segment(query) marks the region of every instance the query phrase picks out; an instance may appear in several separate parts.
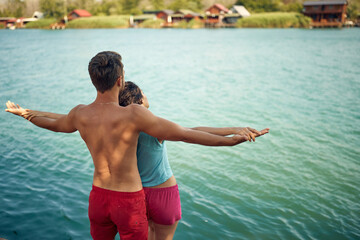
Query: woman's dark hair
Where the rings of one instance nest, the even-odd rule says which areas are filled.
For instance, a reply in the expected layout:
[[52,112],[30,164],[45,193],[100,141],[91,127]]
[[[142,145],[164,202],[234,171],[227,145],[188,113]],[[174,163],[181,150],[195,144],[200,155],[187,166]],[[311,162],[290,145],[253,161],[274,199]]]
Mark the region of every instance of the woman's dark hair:
[[140,105],[143,103],[142,98],[143,100],[143,96],[140,88],[134,83],[130,81],[126,81],[128,82],[125,82],[125,86],[124,90],[120,91],[119,98],[119,105],[124,107],[134,103],[134,104],[138,104]]
[[88,68],[89,74],[93,84],[97,90],[102,93],[106,91],[111,89],[115,84],[118,78],[123,76],[123,65],[121,55],[115,52],[108,51],[104,51],[99,53],[93,57],[89,63]]

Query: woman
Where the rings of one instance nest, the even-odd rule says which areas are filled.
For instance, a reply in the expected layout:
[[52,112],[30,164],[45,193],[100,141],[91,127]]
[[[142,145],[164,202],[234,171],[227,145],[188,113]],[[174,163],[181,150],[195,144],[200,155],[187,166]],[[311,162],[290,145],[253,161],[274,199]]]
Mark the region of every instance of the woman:
[[[171,169],[168,161],[166,145],[164,141],[153,137],[145,133],[141,132],[139,135],[137,150],[137,158],[139,171],[146,197],[149,225],[149,239],[172,239],[178,224],[178,222],[181,218],[181,208],[180,197],[177,183]],[[149,109],[149,103],[147,97],[135,83],[127,81],[125,85],[125,89],[119,94],[119,104],[125,107],[131,104],[140,104]],[[232,134],[244,134],[248,136],[249,141],[255,141],[255,133],[262,134],[253,129],[247,128],[220,128],[198,127],[195,130],[205,131],[210,133],[224,136]]]
[[[180,197],[177,183],[171,169],[168,161],[166,145],[164,141],[141,132],[139,135],[137,150],[137,158],[139,171],[146,197],[149,225],[149,233],[148,238],[151,240],[155,239],[158,240],[172,239],[175,233],[178,223],[181,218],[181,208]],[[146,96],[137,85],[131,82],[126,82],[125,89],[119,94],[119,104],[124,107],[133,104],[139,104],[149,109],[149,103]],[[224,136],[234,134],[241,134],[246,135],[249,141],[255,141],[255,137],[267,133],[268,129],[259,132],[254,129],[248,128],[220,128],[198,127],[194,129]],[[22,116],[30,120],[32,117],[41,116],[51,118],[58,118],[62,116],[61,114],[42,112],[31,110],[27,110],[28,112]]]

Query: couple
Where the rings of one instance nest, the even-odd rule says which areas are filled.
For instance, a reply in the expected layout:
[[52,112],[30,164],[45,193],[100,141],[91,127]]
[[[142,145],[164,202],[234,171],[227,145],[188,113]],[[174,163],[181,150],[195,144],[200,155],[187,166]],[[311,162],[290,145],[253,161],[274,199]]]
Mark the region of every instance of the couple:
[[268,132],[268,128],[260,132],[249,128],[212,128],[202,127],[191,129],[182,127],[174,123],[156,116],[146,109],[148,105],[146,97],[136,85],[129,82],[125,85],[123,65],[120,54],[113,52],[101,52],[91,59],[89,66],[89,73],[92,81],[97,91],[97,96],[94,102],[88,105],[78,105],[67,114],[63,115],[26,110],[10,102],[7,103],[7,111],[24,117],[37,126],[57,132],[73,132],[78,131],[85,142],[93,159],[94,165],[93,187],[89,199],[89,214],[92,239],[113,239],[118,231],[122,239],[148,239],[148,223],[146,209],[148,203],[148,209],[150,232],[149,239],[172,239],[178,222],[181,217],[180,199],[175,179],[168,164],[166,149],[163,140],[180,141],[211,146],[232,146],[246,141],[250,141]]

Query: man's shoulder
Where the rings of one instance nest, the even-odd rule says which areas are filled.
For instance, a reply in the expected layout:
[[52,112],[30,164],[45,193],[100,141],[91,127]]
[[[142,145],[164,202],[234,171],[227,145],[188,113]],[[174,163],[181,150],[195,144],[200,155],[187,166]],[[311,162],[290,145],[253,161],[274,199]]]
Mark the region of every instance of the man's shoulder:
[[89,105],[82,104],[80,104],[76,106],[71,109],[68,115],[70,116],[68,117],[75,118],[73,117],[78,118],[76,117],[80,116],[85,113],[86,114],[88,106]]
[[131,104],[123,108],[129,111],[134,114],[142,113],[147,111],[147,110],[144,106],[137,104]]
[[72,108],[73,109],[69,112],[74,112],[75,113],[79,111],[80,110],[85,109],[89,106],[84,104],[80,104],[76,106]]
[[151,116],[149,116],[150,111],[145,107],[141,105],[137,104],[131,104],[123,108],[126,111],[128,111],[128,113],[131,118],[134,122],[138,122],[138,121],[142,122],[149,118],[151,118]]

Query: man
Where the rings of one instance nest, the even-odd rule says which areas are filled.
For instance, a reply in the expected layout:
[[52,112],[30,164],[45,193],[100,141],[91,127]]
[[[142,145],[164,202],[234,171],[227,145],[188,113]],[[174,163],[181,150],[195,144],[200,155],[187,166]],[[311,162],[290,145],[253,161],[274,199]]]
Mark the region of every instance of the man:
[[[69,133],[78,131],[88,147],[94,163],[93,187],[89,199],[89,215],[92,239],[107,240],[113,239],[118,231],[122,239],[147,239],[148,224],[146,217],[145,197],[137,167],[136,150],[139,132],[143,132],[160,139],[175,141],[181,141],[211,146],[232,146],[267,133],[267,128],[261,132],[252,129],[247,135],[236,135],[229,137],[214,135],[205,132],[184,128],[174,123],[156,116],[140,105],[131,105],[127,107],[120,107],[118,103],[118,96],[124,85],[124,72],[120,54],[113,52],[101,52],[91,59],[88,69],[92,81],[97,91],[97,96],[94,102],[88,105],[79,105],[73,108],[68,114],[56,119],[41,117],[35,117],[30,120],[33,124],[52,131]],[[27,111],[8,101],[6,111],[20,115]]]

